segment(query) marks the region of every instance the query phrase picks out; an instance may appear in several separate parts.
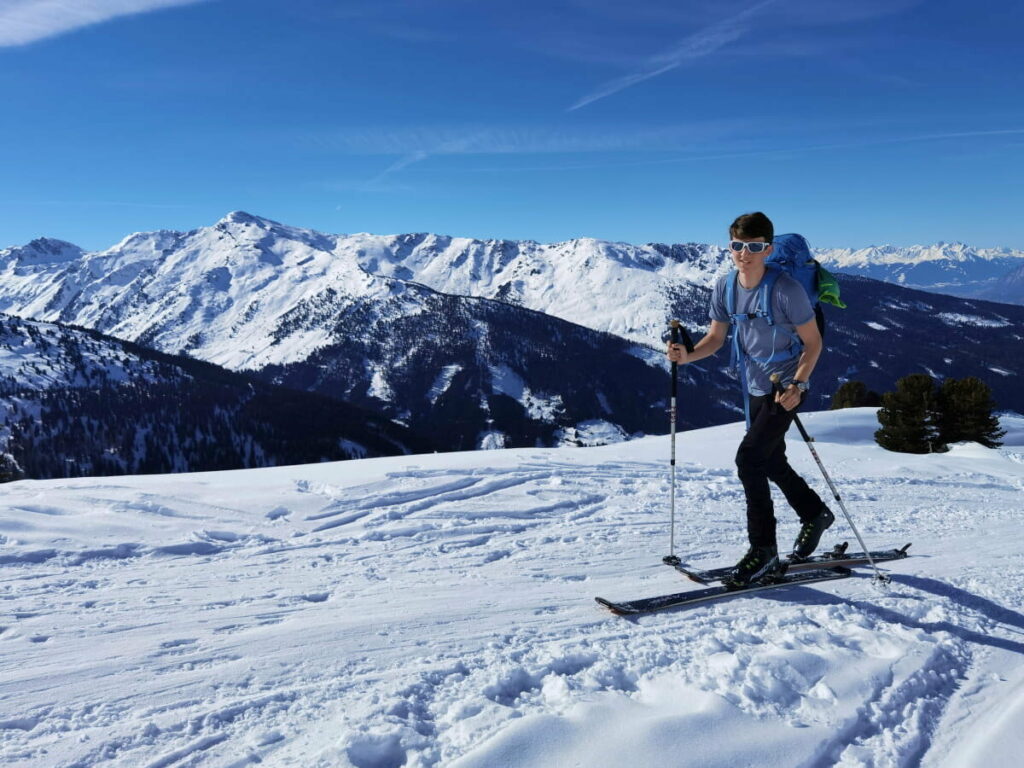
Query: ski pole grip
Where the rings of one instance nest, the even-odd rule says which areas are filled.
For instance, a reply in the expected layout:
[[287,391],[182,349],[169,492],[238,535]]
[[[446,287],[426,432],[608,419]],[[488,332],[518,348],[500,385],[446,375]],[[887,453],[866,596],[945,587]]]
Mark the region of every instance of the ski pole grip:
[[[806,430],[799,417],[794,410],[793,415],[794,422],[804,440],[810,445],[813,441],[813,439]],[[781,378],[778,373],[769,375],[772,385],[773,393],[778,393],[780,394],[784,392],[780,382]],[[811,449],[813,454],[813,447]]]
[[681,334],[683,346],[690,355],[694,352],[694,346],[692,340],[685,327],[681,325],[680,321],[676,320],[671,320],[671,342],[674,344],[679,343]]

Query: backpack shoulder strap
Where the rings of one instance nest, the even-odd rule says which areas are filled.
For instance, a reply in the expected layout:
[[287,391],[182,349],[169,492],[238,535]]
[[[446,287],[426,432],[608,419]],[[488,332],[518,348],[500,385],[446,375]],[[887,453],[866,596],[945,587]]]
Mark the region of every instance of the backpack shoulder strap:
[[759,313],[767,322],[769,326],[774,326],[773,293],[777,282],[782,273],[781,270],[776,267],[766,264],[766,272],[761,282],[759,291],[758,304]]
[[726,311],[730,318],[730,323],[735,325],[736,297],[738,275],[738,271],[734,269],[728,276],[725,286],[724,295]]

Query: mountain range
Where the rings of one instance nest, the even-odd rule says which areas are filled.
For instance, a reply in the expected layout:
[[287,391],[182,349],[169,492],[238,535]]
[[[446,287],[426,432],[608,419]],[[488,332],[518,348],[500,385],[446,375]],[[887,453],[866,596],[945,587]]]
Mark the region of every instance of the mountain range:
[[[436,449],[603,443],[667,430],[667,367],[662,354],[662,335],[670,318],[680,318],[697,336],[706,325],[710,288],[731,263],[722,248],[699,244],[638,246],[587,239],[545,245],[530,241],[483,241],[426,234],[388,236],[324,234],[235,211],[213,225],[188,232],[162,231],[134,234],[106,251],[91,252],[51,238],[0,251],[0,311],[39,321],[84,327],[173,355],[183,355],[254,376],[270,385],[320,394],[378,415],[431,440]],[[1024,307],[925,293],[874,279],[843,275],[841,288],[849,309],[828,311],[827,352],[816,370],[809,408],[825,408],[840,382],[856,377],[878,392],[891,389],[896,379],[913,371],[953,377],[979,376],[989,383],[1001,408],[1024,411],[1024,395],[1015,384],[1024,365],[1012,351],[1020,346]],[[681,427],[702,426],[736,419],[741,411],[737,385],[722,355],[682,369]],[[859,264],[853,256],[819,253],[832,266]]]
[[818,249],[817,258],[831,269],[844,274],[854,274],[917,289],[963,297],[1018,304],[1024,304],[1024,252],[1010,249],[977,249],[962,243],[940,243],[930,246],[914,246],[903,248],[887,246],[858,249]]
[[[0,253],[0,308],[20,316],[86,327],[171,354],[199,358],[233,370],[252,372],[270,383],[320,393],[370,410],[434,438],[443,449],[606,442],[665,429],[664,365],[658,353],[623,339],[507,302],[442,293],[417,282],[369,273],[353,258],[335,250],[336,238],[235,212],[211,227],[184,233],[162,231],[134,235],[108,251],[91,253],[48,239]],[[728,419],[729,409],[712,403],[707,412]]]

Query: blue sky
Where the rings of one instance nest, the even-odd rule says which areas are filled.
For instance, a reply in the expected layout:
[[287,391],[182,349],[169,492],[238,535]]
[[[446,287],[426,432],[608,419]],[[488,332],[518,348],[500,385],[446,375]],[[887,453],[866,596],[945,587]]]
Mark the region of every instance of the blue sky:
[[0,248],[44,235],[66,239],[90,249],[107,248],[132,231],[204,227],[234,209],[329,232],[412,232],[554,241],[583,236],[634,242],[722,242],[728,222],[741,211],[764,210],[782,231],[800,231],[821,247],[962,241],[979,246],[1024,248],[1020,211],[1024,202],[1024,7],[1016,0],[565,0],[494,2],[483,0],[74,0],[0,0]]

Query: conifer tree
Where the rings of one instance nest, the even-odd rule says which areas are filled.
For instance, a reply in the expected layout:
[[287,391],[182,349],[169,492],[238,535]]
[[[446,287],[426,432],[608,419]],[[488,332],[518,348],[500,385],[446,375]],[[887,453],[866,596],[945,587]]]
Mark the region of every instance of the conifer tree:
[[881,405],[881,398],[876,392],[869,390],[863,382],[857,381],[846,381],[838,388],[832,399],[831,410],[855,407],[876,407]]
[[9,453],[0,453],[0,483],[4,483],[24,479],[25,473],[14,457]]
[[941,415],[939,423],[940,439],[943,443],[952,443],[964,441],[975,441],[986,447],[993,448],[1001,445],[1000,438],[1005,435],[1005,430],[1001,430],[998,418],[994,414],[995,403],[992,399],[990,388],[981,380],[975,377],[968,377],[963,379],[947,379],[942,383],[938,396]]
[[912,374],[897,381],[896,391],[884,393],[877,417],[882,427],[875,432],[876,443],[888,450],[911,453],[925,453],[945,450],[947,446],[940,441],[938,425],[940,417],[934,379],[926,374]]

